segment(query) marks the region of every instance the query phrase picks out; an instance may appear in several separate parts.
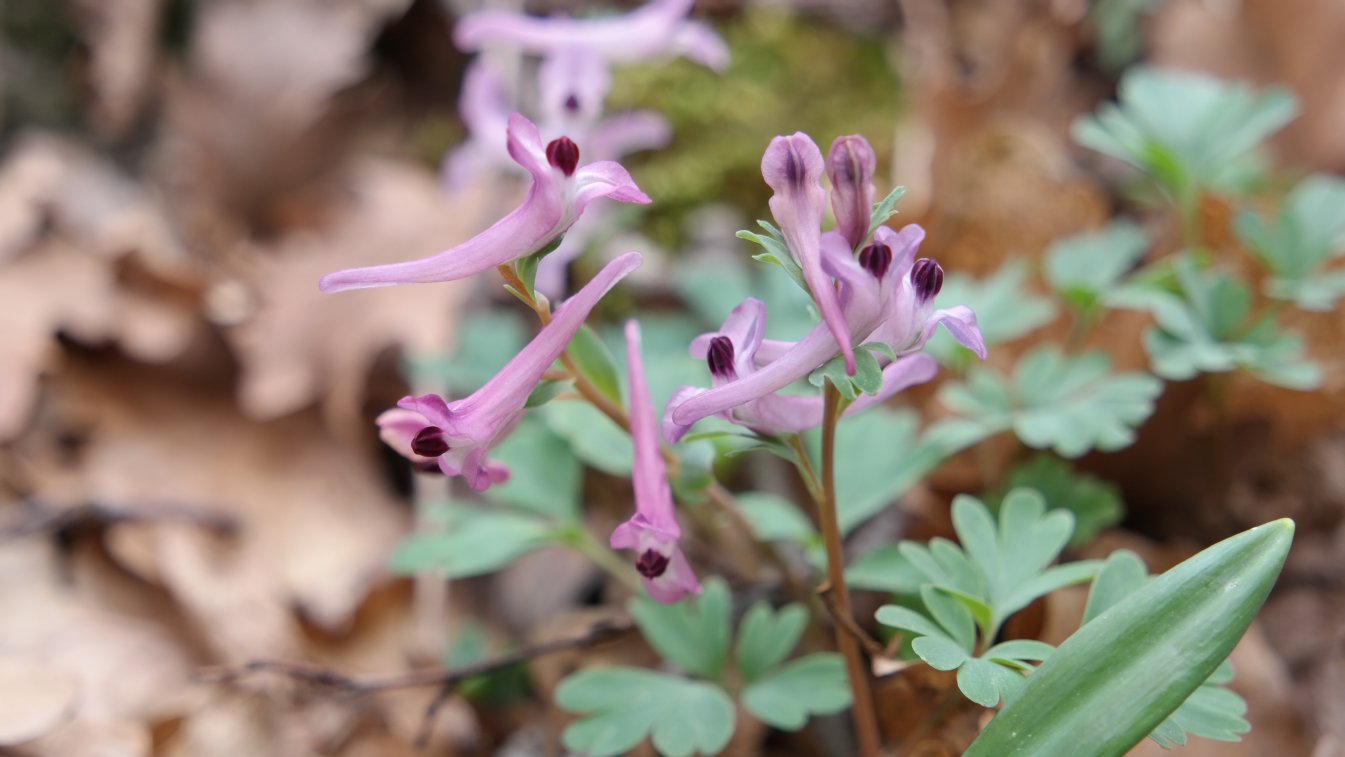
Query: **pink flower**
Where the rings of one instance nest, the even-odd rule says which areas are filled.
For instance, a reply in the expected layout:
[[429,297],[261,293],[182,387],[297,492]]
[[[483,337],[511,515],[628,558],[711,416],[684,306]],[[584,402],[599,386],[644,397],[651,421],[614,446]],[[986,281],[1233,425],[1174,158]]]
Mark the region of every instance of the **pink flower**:
[[868,236],[872,207],[874,203],[874,190],[872,179],[876,169],[876,157],[872,148],[864,137],[856,135],[838,137],[833,143],[828,154],[826,164],[827,173],[831,186],[831,206],[837,222],[836,230],[849,244],[852,250],[859,248]]
[[505,11],[488,10],[466,15],[454,29],[454,43],[465,52],[472,52],[492,43],[511,44],[533,54],[544,54],[561,47],[585,48],[612,62],[646,61],[675,56],[685,56],[707,67],[720,70],[727,66],[729,58],[727,47],[714,31],[705,24],[686,19],[695,0],[654,0],[625,15],[585,19],[562,17],[544,18]]
[[[700,336],[691,343],[691,355],[707,360],[714,387],[723,387],[750,375],[787,352],[790,344],[765,340],[765,305],[758,300],[749,297],[729,314],[719,332]],[[794,396],[768,393],[716,414],[723,418],[766,435],[797,433],[820,425],[823,421],[824,401],[821,396]],[[883,369],[881,388],[876,395],[862,395],[846,408],[845,415],[855,414],[880,403],[906,388],[932,379],[937,374],[937,363],[931,356],[919,353],[901,356]],[[669,412],[663,423],[664,436],[671,444],[680,440],[691,426],[674,423]],[[675,393],[669,403],[670,410],[706,390],[695,387],[683,387]]]
[[622,202],[647,204],[651,200],[634,184],[626,170],[615,162],[601,161],[579,166],[579,149],[573,141],[563,136],[544,145],[535,125],[517,112],[508,118],[507,145],[510,156],[532,176],[532,185],[523,203],[485,231],[453,248],[421,260],[340,271],[322,277],[319,287],[326,292],[400,284],[448,281],[465,278],[544,249],[568,230],[590,203],[604,196]]
[[820,183],[824,162],[818,146],[805,133],[797,132],[789,137],[778,136],[772,140],[762,159],[761,170],[766,183],[774,190],[769,206],[789,250],[801,269],[803,278],[820,313],[845,359],[847,373],[854,374],[855,367],[851,334],[830,276],[823,269],[821,255],[821,224],[827,197]]
[[[822,236],[823,265],[841,282],[840,305],[855,344],[872,341],[886,344],[898,358],[920,351],[941,323],[959,341],[983,359],[987,353],[973,312],[964,306],[935,311],[932,303],[943,282],[943,269],[932,259],[913,260],[925,233],[918,225],[908,225],[898,232],[884,226],[875,231],[873,244],[867,245],[855,259],[846,240],[834,231]],[[666,428],[688,427],[703,417],[725,413],[774,393],[803,378],[835,356],[840,349],[830,328],[824,323],[818,325],[796,344],[762,340],[754,356],[755,371],[745,371],[746,364],[735,364],[735,378],[718,381],[713,388],[694,394],[687,393],[670,401]]]
[[556,310],[550,323],[498,373],[472,395],[450,402],[435,394],[402,398],[397,408],[386,411],[377,418],[381,439],[406,457],[420,464],[434,463],[446,476],[462,475],[473,490],[482,491],[507,479],[507,468],[486,458],[490,449],[508,435],[522,414],[528,397],[554,362],[558,359],[597,303],[615,284],[640,265],[642,258],[638,252],[628,252],[609,263],[598,275]]
[[633,517],[616,528],[609,543],[614,549],[633,549],[637,552],[636,566],[651,597],[662,603],[675,603],[687,594],[700,594],[701,587],[678,543],[682,532],[675,515],[672,495],[659,445],[655,416],[646,382],[640,348],[640,332],[638,323],[631,321],[626,324],[627,356],[630,385],[630,422],[634,453],[632,480],[636,511]]

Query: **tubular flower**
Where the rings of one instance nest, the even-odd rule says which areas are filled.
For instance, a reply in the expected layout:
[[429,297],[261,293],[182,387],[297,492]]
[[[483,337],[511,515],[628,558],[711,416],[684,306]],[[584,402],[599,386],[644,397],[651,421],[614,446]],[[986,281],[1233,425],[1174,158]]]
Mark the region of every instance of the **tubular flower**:
[[832,188],[830,198],[832,208],[837,224],[836,230],[849,244],[852,250],[857,248],[867,239],[871,211],[874,201],[874,187],[872,181],[876,168],[876,157],[872,148],[864,137],[856,135],[837,137],[829,150],[826,163],[827,174]]
[[[898,358],[920,351],[941,323],[958,341],[984,359],[987,352],[973,312],[964,305],[936,311],[932,305],[943,281],[943,269],[932,259],[913,260],[925,232],[917,225],[907,225],[899,233],[883,226],[876,230],[873,243],[863,248],[857,258],[851,254],[846,240],[834,231],[822,236],[823,265],[841,282],[840,303],[855,344],[876,341],[887,345]],[[687,427],[704,417],[723,413],[778,391],[803,378],[835,356],[840,348],[827,324],[819,324],[797,343],[762,341],[755,354],[756,371],[738,371],[735,379],[718,382],[715,387],[670,403],[669,428]]]
[[507,146],[510,156],[532,175],[532,185],[522,204],[482,233],[453,248],[421,260],[340,271],[324,276],[318,285],[326,292],[401,284],[447,281],[465,278],[542,250],[566,232],[591,202],[604,196],[622,202],[647,204],[651,200],[634,184],[626,170],[615,162],[601,161],[579,166],[579,147],[570,139],[563,136],[544,145],[535,125],[517,112],[508,118]]
[[681,531],[675,516],[673,499],[659,445],[655,416],[646,382],[640,348],[640,333],[638,323],[631,321],[626,324],[627,357],[630,386],[630,422],[634,453],[632,480],[636,511],[633,517],[616,528],[609,541],[614,549],[631,549],[637,552],[636,567],[650,596],[662,603],[675,603],[687,594],[700,594],[701,587],[678,543]]
[[803,278],[820,313],[845,359],[847,373],[854,374],[855,367],[851,333],[830,277],[823,269],[821,247],[821,224],[826,202],[826,194],[820,183],[824,163],[819,148],[805,133],[797,132],[789,137],[778,136],[772,140],[763,156],[761,168],[764,179],[775,193],[768,203],[791,254],[801,268]]
[[[691,343],[691,355],[707,361],[714,387],[719,388],[751,375],[780,355],[787,343],[764,341],[766,308],[761,301],[749,297],[731,312],[718,332],[700,336]],[[725,419],[766,435],[797,433],[822,424],[824,412],[824,399],[820,396],[793,396],[768,393],[716,414]],[[901,356],[883,369],[881,390],[875,395],[862,395],[845,409],[846,416],[883,402],[905,388],[931,380],[937,374],[937,362],[925,353]],[[677,424],[668,413],[663,422],[664,437],[671,443],[678,442],[691,426]],[[707,390],[694,387],[682,387],[668,404],[670,409]]]
[[508,469],[485,458],[491,447],[507,436],[523,412],[528,397],[554,362],[558,359],[597,303],[615,284],[640,265],[643,256],[630,251],[613,260],[588,283],[556,310],[551,321],[505,367],[472,395],[450,402],[435,394],[403,397],[396,408],[382,413],[377,420],[381,438],[400,453],[424,467],[434,463],[446,476],[462,475],[473,490],[482,491],[507,479]]
[[466,15],[454,29],[454,43],[465,52],[474,52],[491,43],[511,44],[533,54],[544,54],[560,47],[582,47],[590,50],[613,62],[646,61],[682,55],[717,71],[728,66],[729,50],[716,33],[705,24],[686,19],[695,0],[654,0],[636,10],[620,16],[592,19],[544,18],[505,11],[483,11]]

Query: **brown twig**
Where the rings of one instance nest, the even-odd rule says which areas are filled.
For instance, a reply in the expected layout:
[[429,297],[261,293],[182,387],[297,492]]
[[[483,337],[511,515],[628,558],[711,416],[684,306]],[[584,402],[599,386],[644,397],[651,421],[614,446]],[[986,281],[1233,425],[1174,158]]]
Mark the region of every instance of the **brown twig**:
[[429,740],[434,719],[464,680],[501,671],[542,656],[598,644],[628,634],[634,627],[634,622],[629,616],[597,623],[582,635],[535,644],[491,660],[450,668],[431,668],[394,675],[360,679],[314,663],[280,660],[255,660],[239,666],[213,666],[200,669],[194,677],[204,683],[231,684],[250,674],[264,672],[282,675],[334,695],[350,697],[362,697],[393,690],[431,686],[439,686],[441,690],[427,706],[416,742],[418,748],[423,748]]
[[27,499],[26,503],[32,512],[30,516],[19,522],[0,529],[0,543],[38,534],[64,531],[83,526],[100,526],[124,523],[153,522],[181,522],[225,534],[236,533],[240,527],[238,520],[230,515],[203,509],[177,505],[131,508],[99,502],[89,502],[66,508],[54,508],[32,499]]
[[872,657],[884,656],[888,651],[884,645],[864,630],[854,619],[852,613],[841,611],[837,604],[831,582],[827,581],[817,592],[828,612],[838,627],[848,632],[864,649],[867,654]]

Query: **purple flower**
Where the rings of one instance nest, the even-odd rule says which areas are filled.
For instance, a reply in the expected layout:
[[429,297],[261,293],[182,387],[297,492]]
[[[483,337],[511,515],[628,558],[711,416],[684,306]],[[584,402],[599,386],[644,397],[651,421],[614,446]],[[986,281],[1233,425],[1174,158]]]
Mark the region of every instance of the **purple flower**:
[[437,282],[465,278],[541,250],[565,233],[590,202],[606,196],[621,202],[647,203],[651,200],[634,184],[626,170],[615,162],[601,161],[579,166],[579,147],[565,136],[544,145],[535,125],[517,112],[509,117],[507,134],[509,155],[532,175],[532,185],[523,203],[485,231],[453,248],[421,260],[340,271],[322,277],[319,287],[326,292],[399,284]]
[[778,136],[771,141],[762,159],[761,170],[766,183],[774,190],[769,206],[792,256],[796,260],[824,322],[844,357],[847,373],[854,374],[855,367],[851,332],[838,300],[837,293],[830,276],[823,270],[821,247],[821,224],[827,197],[820,183],[824,165],[820,150],[808,135],[797,132],[789,137]]
[[[858,344],[873,341],[886,344],[898,358],[920,351],[940,323],[959,341],[983,359],[987,352],[973,312],[964,306],[934,311],[933,302],[943,282],[943,269],[932,259],[913,260],[924,235],[924,230],[912,223],[898,232],[883,226],[874,233],[874,241],[854,257],[846,240],[834,231],[822,236],[823,265],[841,282],[840,302],[850,333]],[[686,395],[669,404],[668,428],[688,427],[703,417],[721,414],[774,393],[803,378],[836,355],[839,347],[827,323],[819,324],[798,343],[762,341],[754,356],[756,370],[747,372],[735,362],[736,376],[693,396]]]
[[616,283],[642,263],[641,254],[630,251],[612,261],[555,312],[551,321],[504,368],[473,394],[450,403],[435,394],[402,398],[397,408],[385,411],[377,420],[383,440],[406,457],[420,464],[435,463],[445,475],[462,475],[472,489],[482,491],[507,479],[508,469],[485,458],[490,449],[510,432],[523,412],[528,396],[567,346],[596,304]]
[[544,54],[561,47],[578,47],[590,50],[611,62],[646,61],[682,55],[713,69],[721,70],[728,65],[729,55],[727,48],[717,34],[705,24],[686,19],[695,0],[654,0],[634,11],[623,15],[588,19],[575,19],[564,17],[543,18],[505,11],[483,11],[467,15],[459,21],[454,31],[454,43],[465,52],[474,52],[491,43],[511,44],[531,53]]
[[632,518],[617,527],[610,538],[610,545],[616,549],[633,549],[637,552],[636,566],[651,597],[662,603],[675,603],[687,594],[700,594],[701,587],[677,543],[682,533],[675,516],[673,499],[660,449],[655,416],[646,382],[640,347],[640,332],[638,323],[632,320],[626,324],[627,357],[630,386],[630,422],[634,453],[632,480],[636,511]]
[[827,157],[826,168],[831,187],[831,204],[837,223],[837,230],[853,250],[859,247],[867,237],[872,207],[874,203],[874,190],[872,179],[876,169],[876,157],[872,148],[864,137],[856,135],[839,137],[833,142]]
[[[748,298],[731,312],[718,332],[697,337],[691,344],[691,354],[708,362],[714,388],[723,387],[753,374],[788,351],[790,344],[764,340],[766,308],[759,300]],[[820,396],[793,396],[768,393],[716,414],[723,418],[766,435],[797,433],[822,424],[824,412],[824,399]],[[857,413],[882,402],[908,387],[928,381],[937,374],[937,363],[930,355],[916,353],[903,356],[892,362],[883,370],[881,388],[876,395],[862,395],[846,408],[845,415]],[[668,413],[663,422],[664,437],[673,443],[680,440],[691,425],[678,425]],[[669,402],[669,408],[675,408],[687,400],[706,391],[696,387],[682,387]]]

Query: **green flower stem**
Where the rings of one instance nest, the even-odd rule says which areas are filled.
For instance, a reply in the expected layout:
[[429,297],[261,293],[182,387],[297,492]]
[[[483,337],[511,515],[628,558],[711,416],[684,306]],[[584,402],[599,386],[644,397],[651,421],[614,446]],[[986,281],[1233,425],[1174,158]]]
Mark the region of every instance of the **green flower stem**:
[[794,434],[787,437],[787,442],[796,455],[795,465],[799,472],[809,493],[815,502],[821,502],[824,496],[815,471],[812,465],[807,451],[803,444],[801,436]]
[[[822,498],[817,500],[820,526],[826,550],[828,582],[832,596],[832,608],[845,619],[852,619],[850,597],[845,581],[845,563],[836,507],[835,466],[836,429],[844,408],[840,394],[831,382],[827,382],[824,389],[825,405],[822,433]],[[860,754],[864,757],[879,757],[881,748],[881,739],[871,693],[868,668],[858,641],[849,631],[843,621],[838,621],[836,627],[837,646],[844,657],[853,697],[852,712]]]

